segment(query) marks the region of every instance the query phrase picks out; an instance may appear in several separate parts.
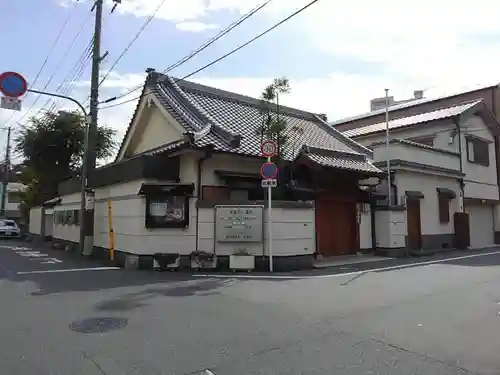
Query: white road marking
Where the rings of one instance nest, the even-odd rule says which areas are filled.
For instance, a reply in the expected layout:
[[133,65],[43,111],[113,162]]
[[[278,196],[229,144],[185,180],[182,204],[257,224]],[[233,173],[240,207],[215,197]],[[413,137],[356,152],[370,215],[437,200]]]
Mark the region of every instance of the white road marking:
[[39,257],[44,258],[42,257],[47,257],[50,255],[43,253],[38,252],[40,251],[16,251],[17,254],[24,257]]
[[444,263],[452,261],[472,258],[491,255],[496,255],[500,254],[500,251],[487,252],[489,253],[474,254],[444,259],[407,264],[357,271],[343,273],[324,275],[297,276],[287,275],[236,275],[206,274],[194,274],[193,277],[210,278],[249,279],[304,279],[327,278],[341,277],[358,275],[364,273],[377,272],[402,269],[435,264]]
[[118,267],[95,267],[93,268],[81,268],[67,269],[45,270],[31,271],[17,272],[18,275],[36,274],[55,273],[75,272],[92,271],[116,270],[118,270],[122,269]]

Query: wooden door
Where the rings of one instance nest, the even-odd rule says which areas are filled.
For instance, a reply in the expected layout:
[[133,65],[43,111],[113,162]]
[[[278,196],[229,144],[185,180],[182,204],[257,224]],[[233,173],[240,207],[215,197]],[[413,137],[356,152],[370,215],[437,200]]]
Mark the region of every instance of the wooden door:
[[324,200],[316,200],[316,233],[317,249],[318,253],[324,256],[329,256],[342,255],[354,253],[359,249],[357,230],[356,202],[344,202]]
[[421,249],[422,245],[421,221],[420,206],[420,200],[416,199],[407,199],[407,220],[408,242],[408,248],[414,250]]

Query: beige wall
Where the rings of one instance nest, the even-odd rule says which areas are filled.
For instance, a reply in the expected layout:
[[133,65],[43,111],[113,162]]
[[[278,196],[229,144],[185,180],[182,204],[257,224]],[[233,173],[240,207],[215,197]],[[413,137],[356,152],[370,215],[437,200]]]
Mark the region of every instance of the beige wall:
[[[424,198],[420,200],[421,216],[421,227],[423,235],[444,234],[450,234],[454,233],[453,220],[453,214],[459,210],[459,200],[460,188],[457,179],[430,175],[429,174],[398,170],[395,176],[395,182],[398,187],[398,192],[399,198],[404,195],[406,190],[423,192]],[[450,189],[456,193],[456,198],[450,201],[450,222],[445,224],[440,223],[439,220],[437,187]]]
[[[498,193],[496,163],[494,140],[490,130],[481,118],[477,116],[473,116],[461,123],[462,133],[461,131],[462,158],[465,186],[465,198],[498,199]],[[459,153],[458,138],[453,136],[456,126],[448,120],[436,125],[396,129],[391,132],[391,137],[406,139],[425,136],[435,136],[434,143],[435,148]],[[389,152],[391,159],[399,159],[452,169],[459,170],[459,159],[451,155],[445,155],[397,144],[391,144]],[[472,163],[467,160],[467,143],[465,137],[466,133],[492,141],[489,145],[490,166],[484,166]],[[385,141],[385,132],[373,135],[354,137],[356,141],[366,146]],[[374,153],[375,161],[387,160],[387,153],[385,146],[376,146]]]
[[[54,223],[53,228],[53,238],[56,238],[68,241],[79,242],[79,232],[80,230],[78,225],[67,225],[58,224]],[[61,197],[61,203],[54,207],[54,218],[58,211],[72,210],[76,210],[80,209],[80,193],[74,193],[69,195]]]
[[42,207],[34,207],[30,209],[29,224],[29,233],[39,235],[41,234],[41,229],[42,211]]
[[[464,163],[465,183],[465,198],[498,199],[498,193],[495,148],[493,136],[481,118],[474,116],[463,124],[464,130],[464,140],[462,143],[462,150]],[[467,161],[467,145],[465,141],[465,135],[466,133],[491,141],[489,145],[489,166],[478,165]]]
[[[309,255],[314,253],[315,249],[315,223],[314,225],[315,211],[313,208],[288,209],[280,208],[273,208],[272,214],[273,256],[302,255]],[[219,255],[229,255],[233,253],[235,247],[239,248],[245,247],[244,244],[227,244],[219,243],[215,244],[214,239],[214,208],[209,209],[200,209],[200,224],[199,228],[200,244],[200,250],[210,252],[214,252]],[[262,254],[262,245],[248,244],[246,250],[254,255],[267,255],[268,251],[267,240],[268,236],[267,215],[267,208],[264,211],[264,254]]]
[[144,117],[139,120],[137,131],[133,136],[130,146],[133,150],[132,154],[138,154],[182,138],[182,132],[178,123],[169,115],[153,104],[152,106],[144,111]]

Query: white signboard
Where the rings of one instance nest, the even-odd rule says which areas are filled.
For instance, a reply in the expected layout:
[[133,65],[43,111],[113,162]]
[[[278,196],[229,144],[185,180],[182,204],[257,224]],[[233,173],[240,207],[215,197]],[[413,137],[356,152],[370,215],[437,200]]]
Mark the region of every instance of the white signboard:
[[21,103],[22,103],[20,99],[18,98],[2,96],[1,99],[1,108],[11,110],[17,111],[21,111],[22,106]]
[[277,187],[277,179],[265,179],[261,181],[261,186],[264,188],[268,187],[269,188],[273,188]]

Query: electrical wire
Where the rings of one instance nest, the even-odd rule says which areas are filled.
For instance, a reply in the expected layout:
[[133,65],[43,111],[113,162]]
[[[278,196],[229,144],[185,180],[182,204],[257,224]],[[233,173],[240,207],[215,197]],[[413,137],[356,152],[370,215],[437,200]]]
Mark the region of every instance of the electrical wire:
[[[81,0],[76,0],[72,10],[67,16],[54,41],[50,49],[34,79],[31,85],[34,86],[38,80],[41,74],[54,50],[60,39],[70,20],[73,16],[76,10],[78,3]],[[18,120],[19,122],[23,120],[34,107],[40,96],[39,94],[34,102],[27,112]],[[14,113],[8,120],[6,123],[7,125],[14,116]]]
[[[91,58],[93,39],[91,39],[86,48],[74,65],[72,69],[66,76],[56,92],[68,96],[72,91],[78,80],[81,78],[90,62]],[[48,112],[54,111],[60,104],[64,99],[56,99],[48,110]]]
[[[235,53],[254,42],[283,24],[304,11],[319,1],[320,0],[313,0],[304,6],[280,21],[264,31],[260,33],[251,39],[244,43],[227,53],[205,65],[191,73],[181,78],[176,80],[176,82],[186,79],[212,66]],[[115,107],[131,102],[140,98],[140,94],[139,96],[133,98],[126,101],[111,105],[102,107],[99,109],[107,109]]]
[[[51,76],[50,82],[58,71],[62,64],[69,55],[69,54],[75,45],[79,37],[92,16],[91,11],[86,18],[82,23],[78,31],[72,40],[70,44],[64,53],[62,58]],[[40,113],[42,109],[48,106],[50,102],[56,103],[53,98],[49,98],[35,116],[36,116]],[[64,78],[62,83],[57,86],[56,92],[60,92],[60,89],[64,82]]]
[[168,0],[161,0],[161,1],[155,10],[145,21],[139,30],[126,47],[107,71],[106,73],[99,83],[99,87],[100,87],[120,61],[130,49],[145,29],[149,25],[156,15],[166,2]]
[[[230,32],[263,8],[269,4],[272,0],[268,0],[252,9],[244,15],[223,29],[217,34],[206,41],[200,46],[176,62],[167,67],[163,72],[164,75],[183,64],[190,60],[224,36]],[[108,103],[117,100],[126,96],[142,88],[143,85],[139,85],[122,94],[111,98],[104,101],[101,103]]]
[[191,73],[183,77],[176,80],[176,82],[187,79],[196,74],[232,55],[250,44],[256,41],[267,34],[288,21],[294,17],[301,13],[316,3],[321,0],[313,0],[306,5],[266,30],[236,48],[216,59],[198,69]]

